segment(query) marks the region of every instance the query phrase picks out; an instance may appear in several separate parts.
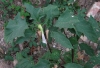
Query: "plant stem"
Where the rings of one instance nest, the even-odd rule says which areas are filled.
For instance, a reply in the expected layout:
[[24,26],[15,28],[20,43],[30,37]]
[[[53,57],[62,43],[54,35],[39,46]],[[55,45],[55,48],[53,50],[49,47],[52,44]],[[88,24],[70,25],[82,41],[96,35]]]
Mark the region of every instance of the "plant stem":
[[61,56],[60,58],[64,65],[66,63]]
[[51,54],[52,52],[52,51],[48,42],[47,40],[47,45],[50,52]]
[[[72,64],[74,61],[74,49],[72,49]],[[73,45],[72,44],[72,46],[73,46]]]

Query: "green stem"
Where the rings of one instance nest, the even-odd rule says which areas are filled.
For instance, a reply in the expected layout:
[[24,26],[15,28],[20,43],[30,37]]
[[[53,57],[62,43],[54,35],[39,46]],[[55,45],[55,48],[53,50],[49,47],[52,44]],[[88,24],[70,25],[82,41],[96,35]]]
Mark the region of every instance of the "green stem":
[[[72,64],[74,61],[74,49],[72,49]],[[73,45],[72,44],[72,46],[73,46]]]

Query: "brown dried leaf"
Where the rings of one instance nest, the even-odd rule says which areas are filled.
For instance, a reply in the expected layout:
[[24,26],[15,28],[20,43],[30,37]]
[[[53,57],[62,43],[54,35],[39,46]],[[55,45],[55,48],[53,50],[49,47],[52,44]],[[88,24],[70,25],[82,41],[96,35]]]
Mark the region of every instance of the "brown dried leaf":
[[38,40],[38,42],[40,42],[42,35],[42,33],[39,29],[37,32]]
[[46,33],[46,38],[48,41],[48,37],[49,31],[47,28]]
[[80,50],[77,54],[78,56],[78,60],[83,60],[84,59],[84,55]]
[[4,53],[4,52],[2,48],[0,48],[0,51],[3,55]]

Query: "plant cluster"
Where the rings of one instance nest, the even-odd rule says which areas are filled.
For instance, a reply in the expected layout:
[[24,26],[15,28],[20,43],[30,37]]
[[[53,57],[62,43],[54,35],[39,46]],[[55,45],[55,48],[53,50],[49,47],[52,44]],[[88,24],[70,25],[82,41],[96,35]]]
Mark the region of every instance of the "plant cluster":
[[[56,68],[57,65],[58,67],[59,68],[63,68],[61,67],[68,68],[91,68],[100,63],[100,54],[95,54],[93,49],[89,46],[83,42],[84,43],[79,43],[78,41],[81,35],[85,36],[90,40],[96,43],[98,43],[98,39],[100,36],[100,28],[98,24],[98,22],[96,22],[94,18],[91,17],[87,19],[85,19],[85,14],[84,10],[82,10],[77,6],[77,2],[75,2],[72,0],[56,0],[53,2],[49,1],[42,7],[35,7],[28,3],[24,3],[24,9],[23,7],[24,13],[28,14],[26,16],[22,15],[21,16],[21,12],[18,12],[14,19],[10,19],[8,23],[5,24],[5,37],[4,37],[6,42],[11,44],[11,47],[5,57],[6,60],[13,60],[12,54],[14,54],[15,55],[18,62],[15,68],[52,68],[52,67]],[[39,47],[37,46],[41,46],[45,48],[48,47],[48,49],[42,56],[38,58],[37,63],[34,58],[36,57],[35,54],[30,54],[30,49],[33,47]],[[62,51],[51,47],[50,48],[50,44],[54,41],[62,45],[63,47],[71,49],[70,50],[70,51],[63,54],[60,52]],[[77,55],[79,49],[82,50],[84,50],[86,54],[88,54],[90,58],[89,59],[87,62],[82,61],[77,59],[78,56]],[[18,45],[23,43],[27,43],[29,45],[23,46],[25,48],[22,50],[19,49]],[[69,37],[66,35],[65,30],[66,30],[74,34],[73,36]]]

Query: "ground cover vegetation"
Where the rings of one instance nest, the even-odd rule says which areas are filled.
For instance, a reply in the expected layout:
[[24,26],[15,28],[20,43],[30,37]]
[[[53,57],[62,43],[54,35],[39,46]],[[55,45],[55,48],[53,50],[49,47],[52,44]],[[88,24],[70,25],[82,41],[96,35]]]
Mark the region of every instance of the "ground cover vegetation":
[[[23,6],[17,6],[13,4],[12,5],[13,0],[11,2],[7,2],[7,4],[10,4],[9,6],[7,5],[6,9],[10,10],[9,11],[5,11],[4,15],[7,13],[11,10],[15,15],[13,19],[8,19],[10,20],[6,21],[4,31],[5,29],[5,34],[4,38],[7,44],[8,42],[11,46],[5,56],[5,60],[9,60],[13,61],[15,57],[18,61],[17,66],[16,64],[15,68],[92,68],[96,65],[100,63],[100,54],[95,54],[94,50],[87,44],[83,42],[84,43],[79,43],[78,41],[81,35],[85,36],[90,40],[95,43],[99,44],[98,38],[100,37],[100,27],[98,22],[91,16],[90,18],[86,18],[85,14],[85,10],[80,8],[77,4],[77,1],[74,2],[74,0],[57,0],[53,1],[49,0],[46,0],[45,4],[40,7],[38,5],[39,2],[33,5],[29,0],[23,0]],[[61,50],[54,48],[50,46],[53,41],[54,41],[59,44],[63,47],[70,49],[68,50],[70,51],[61,53],[63,52]],[[79,58],[77,53],[78,53],[79,49],[81,51],[85,51],[85,55],[86,53],[89,57],[88,61],[81,60],[77,59]],[[35,49],[40,46],[39,53],[33,54],[34,49]],[[68,37],[65,32],[66,30],[73,34],[71,37]],[[19,46],[17,46],[21,44],[24,44],[22,50],[20,50]],[[6,4],[6,1],[5,0],[1,0],[5,3],[3,4]],[[42,56],[37,57],[38,54]],[[41,50],[46,49],[44,52]]]

